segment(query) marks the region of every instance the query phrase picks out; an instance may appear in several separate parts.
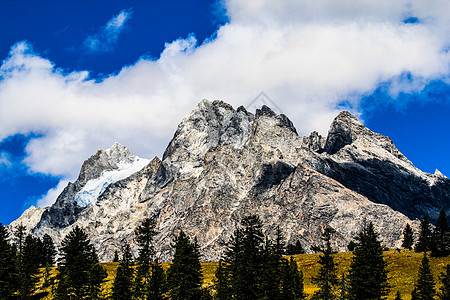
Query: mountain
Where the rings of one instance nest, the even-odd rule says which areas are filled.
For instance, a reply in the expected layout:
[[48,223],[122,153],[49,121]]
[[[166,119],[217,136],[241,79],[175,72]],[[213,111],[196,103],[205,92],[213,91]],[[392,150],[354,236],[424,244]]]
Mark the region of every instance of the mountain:
[[403,227],[409,222],[416,230],[419,222],[413,219],[427,215],[435,220],[442,208],[450,209],[450,180],[438,172],[434,174],[423,173],[404,157],[389,138],[371,131],[348,112],[341,112],[333,122],[326,139],[315,132],[306,137],[299,136],[292,122],[284,114],[277,114],[265,105],[252,114],[243,107],[235,108],[221,101],[210,102],[204,99],[180,123],[162,158],[156,157],[150,161],[134,156],[127,148],[116,143],[108,150],[101,150],[84,162],[78,180],[68,185],[52,206],[42,209],[32,207],[9,227],[22,223],[33,233],[39,236],[48,233],[53,236],[57,244],[76,225],[84,228],[91,238],[102,260],[111,260],[114,252],[129,242],[134,250],[134,229],[144,217],[155,218],[159,232],[154,241],[160,260],[170,260],[172,255],[170,245],[174,235],[182,228],[190,236],[197,236],[204,260],[218,260],[234,228],[246,214],[258,214],[264,222],[264,232],[274,236],[277,225],[282,229],[290,243],[300,240],[307,251],[319,241],[324,227],[331,226],[337,231],[332,243],[336,250],[343,250],[359,230],[364,221],[372,221],[378,229],[383,243],[389,247],[400,247]]

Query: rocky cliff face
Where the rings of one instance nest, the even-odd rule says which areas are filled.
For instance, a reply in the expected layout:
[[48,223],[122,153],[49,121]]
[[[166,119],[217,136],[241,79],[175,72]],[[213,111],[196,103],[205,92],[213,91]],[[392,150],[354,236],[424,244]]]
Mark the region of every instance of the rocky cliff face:
[[271,236],[279,225],[291,243],[299,239],[307,250],[319,241],[322,230],[329,225],[337,231],[333,241],[335,249],[342,251],[366,220],[374,222],[385,245],[391,247],[400,247],[402,230],[409,221],[415,228],[418,222],[410,220],[425,214],[435,218],[441,208],[450,208],[450,181],[440,173],[426,174],[415,168],[398,150],[390,139],[369,130],[347,111],[342,113],[333,121],[326,139],[314,131],[309,137],[300,137],[290,120],[285,115],[278,115],[265,105],[253,114],[241,107],[236,110],[224,102],[203,100],[185,117],[178,127],[161,160],[156,157],[150,161],[137,158],[124,147],[116,143],[110,150],[101,150],[85,162],[76,182],[69,184],[53,205],[43,210],[32,208],[11,225],[23,222],[36,235],[51,234],[58,243],[76,225],[85,229],[93,241],[102,260],[111,260],[114,252],[129,242],[135,248],[133,230],[144,217],[155,218],[159,232],[154,241],[160,260],[171,260],[170,241],[181,228],[190,236],[196,236],[201,247],[204,260],[218,260],[229,237],[243,216],[256,213],[263,219],[265,232]]

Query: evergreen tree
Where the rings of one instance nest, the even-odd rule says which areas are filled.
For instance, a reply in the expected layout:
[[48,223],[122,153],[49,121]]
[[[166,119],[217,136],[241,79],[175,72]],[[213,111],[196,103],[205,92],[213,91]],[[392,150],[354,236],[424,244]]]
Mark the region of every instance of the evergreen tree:
[[77,226],[66,235],[61,244],[61,250],[60,248],[61,257],[59,263],[57,278],[58,282],[55,294],[55,299],[82,299],[91,296],[92,287],[93,283],[97,281],[96,272],[100,273],[99,268],[92,266],[98,263],[98,259],[94,249],[88,237],[84,231]]
[[440,275],[439,279],[440,279],[442,285],[438,293],[438,299],[441,300],[450,300],[450,264],[447,264],[444,268],[445,272],[444,270]]
[[322,249],[323,255],[320,256],[319,261],[320,267],[318,276],[313,278],[313,282],[319,285],[319,290],[314,294],[313,299],[322,300],[331,300],[337,298],[336,293],[336,287],[338,283],[338,278],[336,274],[336,266],[332,255],[333,253],[331,246],[331,234],[335,231],[331,228],[326,228],[325,232],[324,232],[322,237],[326,244],[325,249]]
[[278,255],[282,255],[285,254],[286,242],[286,240],[279,226],[277,226],[276,230],[275,243],[274,248],[275,246],[275,250]]
[[133,270],[131,265],[132,261],[132,256],[130,246],[127,244],[125,247],[122,257],[122,259],[118,267],[114,281],[112,289],[112,300],[127,300],[132,299],[132,286]]
[[175,253],[172,264],[170,266],[167,272],[167,277],[168,287],[170,291],[171,299],[176,300],[195,300],[200,298],[201,296],[202,273],[199,259],[200,255],[197,248],[194,243],[191,243],[189,237],[181,230],[179,234],[174,240]]
[[137,275],[135,279],[135,297],[142,297],[147,300],[147,291],[148,285],[150,278],[150,268],[151,264],[154,260],[154,255],[153,238],[157,233],[155,229],[155,221],[149,218],[145,218],[141,223],[135,230],[136,241],[138,245],[138,256],[137,260],[138,264],[137,271]]
[[[237,227],[229,242],[223,258],[219,263],[219,267],[216,271],[216,299],[271,299],[275,300],[282,299],[304,299],[302,273],[298,271],[297,265],[293,259],[289,261],[283,258],[279,251],[279,244],[277,236],[273,242],[265,238],[262,229],[262,224],[258,216],[251,215],[242,219],[241,226]],[[276,235],[281,237],[281,231]]]
[[265,245],[261,257],[261,266],[260,281],[258,295],[258,299],[278,299],[280,292],[280,261],[282,257],[276,244],[273,244],[270,240],[266,239]]
[[8,232],[4,226],[0,223],[0,299],[6,299],[10,296],[15,292],[17,286],[16,273],[17,273],[16,266],[16,251],[15,247],[10,244]]
[[53,266],[55,263],[55,257],[57,253],[55,246],[52,239],[50,235],[46,234],[45,233],[42,239],[42,257],[41,266],[45,267],[47,265]]
[[297,240],[295,244],[290,244],[287,246],[286,253],[288,255],[292,255],[303,254],[305,253],[303,248],[299,240]]
[[157,262],[154,262],[151,267],[151,274],[150,279],[148,285],[148,299],[159,300],[166,299],[165,295],[168,291],[167,284],[167,278],[161,263]]
[[375,231],[374,226],[371,222],[364,224],[356,239],[357,240],[353,258],[351,264],[348,278],[349,280],[349,300],[359,300],[363,299],[367,300],[384,299],[389,291],[388,278],[386,269],[387,265],[383,258],[383,247],[378,239],[378,235]]
[[18,269],[19,273],[19,294],[22,299],[26,299],[31,295],[35,288],[35,286],[38,281],[39,268],[41,261],[41,244],[39,239],[34,237],[30,235],[27,235],[23,243],[22,247],[22,251],[19,255],[18,261],[19,263]]
[[414,242],[414,238],[412,229],[409,224],[407,224],[403,232],[403,236],[402,247],[407,249],[412,250],[412,249]]
[[231,269],[231,265],[223,260],[219,260],[219,265],[215,273],[215,284],[216,294],[215,299],[220,300],[227,300],[233,297],[232,274]]
[[426,252],[424,252],[424,256],[421,264],[419,267],[418,280],[415,286],[416,293],[418,300],[430,300],[434,299],[435,291],[435,285],[428,258]]
[[299,272],[297,264],[294,260],[292,256],[289,261],[283,257],[280,261],[279,275],[280,279],[280,291],[278,299],[289,300],[306,299],[306,296],[304,292],[303,278],[303,274],[300,270]]
[[431,226],[430,222],[428,218],[429,217],[425,217],[421,220],[419,236],[417,242],[415,246],[415,251],[418,252],[424,252],[431,251],[432,240],[433,238]]
[[439,257],[448,256],[450,253],[450,232],[447,217],[444,209],[442,209],[436,223],[436,226],[433,233],[433,240],[431,250],[431,255],[435,257]]
[[100,299],[101,293],[101,285],[107,277],[107,273],[106,269],[99,264],[97,263],[93,263],[95,264],[91,264],[91,266],[88,272],[87,283],[87,299],[94,300]]
[[115,250],[113,260],[113,262],[119,262],[119,257],[118,252],[119,251]]
[[396,296],[394,300],[402,300],[401,295],[399,291],[397,291]]
[[417,289],[418,288],[414,287],[411,293],[411,300],[419,300],[418,293],[417,294]]

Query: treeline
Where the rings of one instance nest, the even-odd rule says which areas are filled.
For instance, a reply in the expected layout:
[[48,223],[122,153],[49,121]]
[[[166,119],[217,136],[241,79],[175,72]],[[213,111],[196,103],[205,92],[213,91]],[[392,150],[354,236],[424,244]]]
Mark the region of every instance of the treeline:
[[[277,228],[273,239],[263,234],[263,224],[257,215],[251,215],[243,218],[231,236],[215,274],[214,285],[202,287],[203,279],[199,246],[196,239],[192,239],[181,230],[173,240],[174,257],[166,272],[156,257],[153,240],[157,233],[154,220],[145,218],[135,230],[135,241],[138,250],[136,260],[128,243],[120,251],[115,253],[115,258],[119,263],[111,290],[108,295],[101,288],[108,274],[98,260],[97,254],[86,233],[77,226],[63,239],[60,247],[56,275],[51,275],[51,268],[55,263],[56,250],[50,235],[44,235],[42,239],[26,234],[23,225],[15,228],[13,237],[9,237],[6,228],[0,224],[0,299],[40,299],[48,294],[45,289],[50,289],[53,299],[221,299],[307,299],[304,289],[302,272],[291,255],[305,253],[299,240],[288,246],[281,230]],[[372,223],[365,223],[351,244],[353,255],[349,271],[345,274],[338,274],[331,242],[335,233],[332,228],[325,228],[319,245],[313,246],[320,254],[318,263],[320,267],[313,281],[319,288],[309,299],[385,299],[392,288],[388,283],[389,276],[383,254],[384,248]],[[426,217],[422,221],[414,250],[424,253],[411,299],[450,299],[450,263],[438,278],[433,278],[427,252],[434,256],[445,256],[450,254],[449,240],[450,234],[446,215],[442,210],[434,230]],[[413,232],[408,223],[403,232],[403,248],[413,249],[414,244]],[[43,285],[39,283],[39,276],[44,273]],[[436,280],[441,281],[441,288],[436,290]],[[396,300],[406,296],[397,292]]]

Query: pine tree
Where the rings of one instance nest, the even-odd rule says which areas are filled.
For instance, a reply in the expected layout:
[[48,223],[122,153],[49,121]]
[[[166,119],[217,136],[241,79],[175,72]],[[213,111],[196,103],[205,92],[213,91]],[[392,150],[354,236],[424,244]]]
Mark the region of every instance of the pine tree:
[[279,226],[277,226],[276,231],[275,241],[275,245],[274,246],[278,255],[282,255],[285,254],[286,242],[286,240]]
[[174,300],[195,300],[200,298],[202,293],[200,289],[202,282],[202,273],[199,259],[200,255],[194,243],[191,243],[189,237],[181,230],[179,234],[174,240],[175,253],[174,256],[173,261],[167,272],[167,277],[168,287],[170,291],[171,298]]
[[215,273],[215,282],[214,280],[216,292],[215,299],[220,300],[227,300],[233,297],[232,274],[231,269],[231,265],[221,259]]
[[403,236],[402,247],[407,249],[412,250],[412,249],[414,242],[414,238],[412,229],[409,224],[407,224],[403,232]]
[[448,256],[450,253],[450,232],[447,217],[444,209],[442,209],[438,218],[436,222],[436,226],[433,233],[433,240],[431,250],[431,256],[438,257]]
[[0,223],[0,299],[6,299],[14,293],[16,289],[17,285],[17,280],[16,276],[17,272],[16,265],[16,250],[14,246],[10,244],[9,235],[5,227]]
[[91,285],[93,283],[86,279],[88,279],[94,265],[98,263],[98,259],[94,249],[88,237],[84,231],[77,226],[66,235],[61,244],[61,257],[59,263],[57,278],[58,282],[55,293],[55,299],[82,299],[85,297],[89,296]]
[[325,232],[324,232],[322,237],[326,244],[325,249],[322,250],[323,255],[320,256],[319,261],[320,267],[318,276],[313,278],[313,282],[319,285],[319,290],[314,294],[313,299],[322,300],[331,300],[337,298],[336,293],[336,289],[338,282],[338,278],[336,274],[336,266],[332,255],[333,253],[331,246],[331,234],[335,231],[331,228],[326,228]]
[[30,235],[27,235],[23,243],[22,247],[22,251],[19,255],[18,261],[19,263],[18,269],[19,273],[19,294],[22,299],[27,299],[32,293],[38,280],[39,269],[41,261],[41,244],[39,239],[34,237]]
[[429,217],[425,217],[421,220],[419,236],[417,242],[415,246],[415,251],[418,252],[424,252],[431,251],[432,240],[433,238],[431,226],[430,222],[428,218]]
[[118,252],[119,251],[115,250],[113,260],[113,262],[119,262],[119,257]]
[[288,246],[286,248],[286,253],[287,255],[291,255],[304,254],[305,253],[303,248],[299,240],[297,240],[295,244],[288,244]]
[[266,238],[265,245],[261,257],[261,264],[262,266],[260,276],[261,276],[258,294],[258,299],[278,299],[280,294],[280,286],[281,282],[280,271],[280,261],[282,257],[276,244],[277,240],[273,241],[276,243],[274,243]]
[[297,264],[294,260],[292,256],[289,261],[283,257],[280,261],[279,275],[280,279],[280,292],[278,297],[279,299],[288,300],[306,299],[306,296],[304,292],[303,278],[303,274],[300,270],[299,272]]
[[417,283],[416,283],[415,287],[417,294],[418,299],[423,300],[430,300],[434,299],[435,291],[435,285],[428,258],[426,252],[424,252],[424,257],[423,257],[421,265],[419,266],[418,279]]
[[97,263],[93,263],[95,264],[91,264],[91,266],[88,272],[87,283],[87,299],[95,300],[100,299],[101,293],[101,285],[107,277],[107,273],[106,269],[99,264]]
[[134,272],[131,266],[132,260],[132,256],[130,246],[127,244],[124,249],[121,262],[118,266],[112,289],[112,300],[127,300],[132,299],[132,288],[133,274]]
[[418,288],[414,287],[411,293],[411,300],[420,300],[418,296],[417,289]]
[[165,295],[168,291],[167,284],[167,278],[161,263],[157,262],[154,262],[151,267],[151,274],[147,289],[148,291],[148,299],[157,300],[161,300],[166,299]]
[[150,278],[150,268],[151,264],[154,260],[154,255],[153,238],[157,233],[155,229],[155,221],[149,218],[145,218],[141,223],[135,230],[136,241],[138,245],[138,256],[137,260],[138,264],[137,271],[137,276],[135,277],[134,290],[135,290],[134,297],[141,297],[148,300],[147,291],[148,285]]
[[397,291],[396,296],[394,300],[402,300],[401,295],[399,291]]
[[57,253],[55,246],[52,239],[50,235],[46,234],[45,233],[42,239],[42,259],[41,266],[45,267],[47,265],[53,266],[55,263],[55,257]]
[[444,270],[446,270],[441,273],[439,278],[442,285],[441,286],[438,293],[438,299],[441,300],[450,300],[450,264],[447,264],[444,268]]
[[386,269],[387,265],[383,258],[383,247],[378,239],[378,235],[375,231],[374,226],[371,222],[364,224],[356,239],[357,241],[356,246],[351,264],[348,278],[349,280],[349,299],[354,300],[358,300],[362,299],[369,300],[382,299],[388,294],[389,290],[387,271]]

